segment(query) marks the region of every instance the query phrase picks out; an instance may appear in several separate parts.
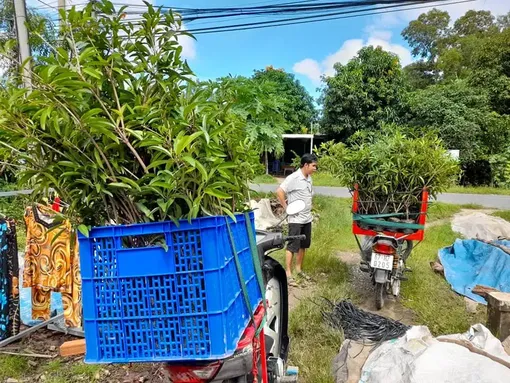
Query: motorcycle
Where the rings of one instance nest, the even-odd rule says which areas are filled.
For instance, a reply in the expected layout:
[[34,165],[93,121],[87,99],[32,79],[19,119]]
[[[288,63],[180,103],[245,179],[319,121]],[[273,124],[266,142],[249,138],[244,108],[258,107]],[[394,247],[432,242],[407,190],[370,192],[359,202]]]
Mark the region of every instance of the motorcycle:
[[373,237],[365,237],[361,246],[362,250],[362,261],[360,265],[360,270],[370,274],[372,281],[375,286],[375,303],[378,310],[383,308],[387,294],[399,297],[401,281],[407,280],[404,274],[412,270],[406,267],[406,262],[413,248],[413,241],[403,238],[397,238],[383,234],[379,234]]
[[[214,361],[198,361],[184,364],[180,363],[166,363],[164,367],[172,383],[250,383],[254,381],[254,366],[257,371],[257,376],[262,376],[264,368],[267,372],[268,383],[297,382],[297,368],[287,368],[287,359],[289,350],[288,321],[289,316],[287,278],[284,268],[273,258],[268,255],[277,250],[283,249],[287,241],[297,239],[301,240],[305,239],[303,235],[295,236],[285,236],[280,232],[271,232],[256,230],[257,251],[262,267],[264,282],[266,286],[265,294],[266,304],[266,323],[264,327],[264,341],[266,360],[261,360],[261,351],[253,348],[253,342],[255,335],[255,330],[262,322],[264,315],[262,303],[254,314],[254,323],[250,323],[239,340],[235,354],[225,359]],[[286,210],[286,215],[290,216],[300,213],[305,207],[304,202],[299,200],[289,204]]]

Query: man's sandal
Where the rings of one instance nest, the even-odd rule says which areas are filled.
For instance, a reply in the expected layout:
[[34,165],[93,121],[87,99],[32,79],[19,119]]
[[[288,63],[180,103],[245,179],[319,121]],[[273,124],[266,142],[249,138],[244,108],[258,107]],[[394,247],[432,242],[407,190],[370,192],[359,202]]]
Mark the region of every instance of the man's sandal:
[[288,286],[293,287],[299,287],[299,286],[296,280],[293,277],[289,277],[287,278]]
[[310,276],[303,272],[299,272],[297,275],[298,277],[303,279],[308,282],[312,282],[313,280]]

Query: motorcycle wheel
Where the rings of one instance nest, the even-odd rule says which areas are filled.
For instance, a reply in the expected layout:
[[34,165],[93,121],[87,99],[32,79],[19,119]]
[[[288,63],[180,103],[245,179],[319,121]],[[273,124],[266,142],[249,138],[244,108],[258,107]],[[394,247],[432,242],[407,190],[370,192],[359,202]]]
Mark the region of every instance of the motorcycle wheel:
[[281,330],[283,315],[282,294],[281,281],[275,276],[269,280],[266,286],[266,291],[265,296],[267,303],[267,320],[265,328],[264,326],[265,335],[271,337],[273,341],[269,354],[276,356],[279,356],[281,344]]
[[376,292],[375,298],[375,302],[377,310],[379,310],[383,308],[384,304],[384,300],[386,289],[386,287],[384,283],[376,283],[375,286],[375,294]]

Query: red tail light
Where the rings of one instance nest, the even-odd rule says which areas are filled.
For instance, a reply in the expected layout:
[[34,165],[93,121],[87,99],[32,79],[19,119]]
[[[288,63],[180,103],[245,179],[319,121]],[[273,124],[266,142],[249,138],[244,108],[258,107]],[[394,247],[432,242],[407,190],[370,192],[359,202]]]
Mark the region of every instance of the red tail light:
[[179,365],[165,365],[165,368],[172,383],[205,383],[211,381],[215,377],[219,370],[222,364],[220,361],[212,363],[201,365],[191,365],[187,366]]
[[391,242],[387,241],[377,241],[373,246],[373,250],[375,253],[392,255],[396,253],[396,249],[392,246]]

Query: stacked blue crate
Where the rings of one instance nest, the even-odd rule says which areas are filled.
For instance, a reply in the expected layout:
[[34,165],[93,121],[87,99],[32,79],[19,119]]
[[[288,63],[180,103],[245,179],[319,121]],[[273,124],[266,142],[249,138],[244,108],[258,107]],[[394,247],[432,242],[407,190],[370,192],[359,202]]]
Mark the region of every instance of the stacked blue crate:
[[[113,363],[220,359],[233,354],[240,338],[250,319],[250,314],[245,303],[237,271],[225,217],[206,217],[178,223],[166,222],[92,228],[88,237],[79,235],[83,299],[84,326],[86,341],[86,363]],[[263,297],[257,279],[250,248],[245,215],[236,215],[236,222],[228,219],[253,312]],[[147,238],[157,236],[164,238],[164,243],[143,247],[126,247],[127,239]],[[250,214],[250,228],[254,231],[254,215]]]

